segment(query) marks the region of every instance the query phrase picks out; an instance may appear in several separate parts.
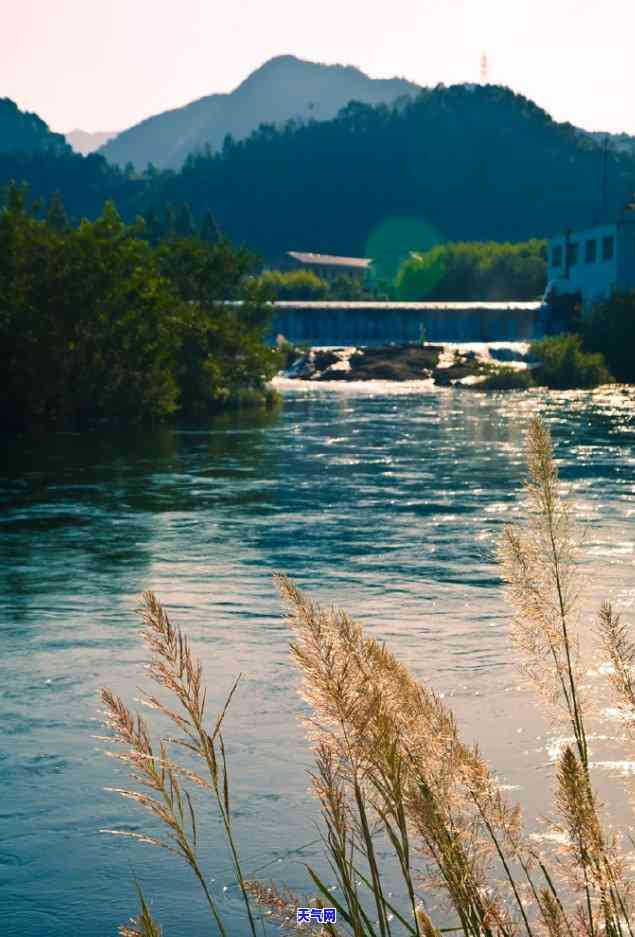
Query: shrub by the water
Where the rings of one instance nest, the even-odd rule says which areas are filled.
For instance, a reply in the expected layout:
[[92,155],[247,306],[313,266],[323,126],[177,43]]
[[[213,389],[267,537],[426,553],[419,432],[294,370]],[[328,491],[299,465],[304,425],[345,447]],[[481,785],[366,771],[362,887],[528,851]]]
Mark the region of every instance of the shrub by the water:
[[[0,215],[0,427],[15,429],[48,424],[79,426],[102,421],[161,420],[175,413],[200,414],[258,395],[265,400],[267,380],[277,371],[278,354],[263,343],[270,314],[258,291],[242,285],[256,263],[252,256],[222,240],[211,245],[196,237],[173,238],[154,247],[144,237],[143,223],[126,227],[110,202],[99,219],[71,229],[59,209],[41,220],[26,208],[24,194],[14,186]],[[244,299],[243,306],[227,306],[225,299]]]
[[589,318],[582,327],[585,347],[592,351],[602,353],[612,374],[619,382],[635,382],[635,290],[627,294],[615,294],[608,300],[597,305]]
[[293,300],[321,300],[326,298],[329,290],[329,284],[312,271],[300,270],[285,272],[277,270],[269,270],[261,274],[258,278],[258,283],[267,290],[272,299],[284,301]]
[[480,384],[476,387],[488,390],[526,390],[533,385],[531,371],[527,369],[524,370],[506,367],[502,367],[488,377]]
[[[173,625],[153,593],[144,596],[143,636],[151,658],[149,673],[158,689],[142,700],[172,722],[171,736],[154,745],[148,725],[109,690],[102,691],[106,722],[119,748],[116,756],[129,767],[133,786],[116,791],[147,810],[155,822],[151,831],[107,831],[170,849],[185,861],[201,885],[201,898],[209,909],[211,933],[228,935],[220,904],[196,848],[201,833],[188,787],[210,795],[227,838],[238,891],[245,906],[245,930],[253,935],[268,933],[263,919],[256,928],[257,905],[286,930],[296,928],[296,908],[336,908],[338,923],[322,923],[317,935],[364,937],[439,937],[447,930],[476,937],[631,937],[635,923],[635,898],[628,860],[628,829],[621,835],[597,798],[587,725],[592,701],[580,638],[590,625],[580,614],[581,581],[571,510],[561,497],[549,432],[535,419],[527,435],[529,522],[505,528],[500,541],[501,569],[515,615],[511,637],[522,672],[546,704],[564,742],[551,781],[556,791],[549,831],[538,840],[527,833],[519,805],[513,802],[476,746],[464,742],[452,711],[440,695],[414,678],[381,641],[371,639],[346,612],[313,603],[283,576],[277,582],[290,613],[291,653],[302,677],[301,693],[309,709],[307,729],[315,762],[313,791],[321,806],[325,849],[334,880],[330,885],[307,865],[312,898],[244,877],[234,834],[222,721],[237,685],[233,684],[222,712],[214,719],[207,714],[202,670],[184,634]],[[621,711],[626,746],[635,738],[635,644],[609,603],[598,609],[593,667],[605,683],[597,699]],[[157,937],[161,932],[143,897],[138,917],[120,930],[123,937]],[[432,921],[426,899],[436,892],[453,915],[449,928]],[[385,864],[391,850],[393,867],[402,877],[403,902],[386,889]],[[194,767],[176,756],[185,752],[196,760]],[[597,651],[611,667],[598,667]],[[159,822],[165,835],[153,832]]]
[[583,351],[581,336],[575,334],[564,334],[556,336],[549,336],[531,343],[530,354],[540,362],[540,366],[535,372],[535,383],[554,389],[567,389],[590,388],[611,382],[612,378],[602,354]]
[[328,282],[311,270],[301,269],[287,272],[276,270],[264,271],[255,281],[266,290],[271,299],[283,301],[301,301],[337,300],[348,301],[361,300],[370,296],[363,283],[353,276],[346,274],[340,274],[334,278],[332,282]]

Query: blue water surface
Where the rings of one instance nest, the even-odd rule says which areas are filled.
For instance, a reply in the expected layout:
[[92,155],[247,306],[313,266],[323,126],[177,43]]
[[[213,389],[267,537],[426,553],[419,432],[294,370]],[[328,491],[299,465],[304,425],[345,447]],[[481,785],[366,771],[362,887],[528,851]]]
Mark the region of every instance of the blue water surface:
[[[508,639],[509,616],[495,560],[495,543],[504,523],[522,515],[523,434],[533,412],[542,412],[552,428],[565,489],[586,532],[582,555],[589,569],[589,607],[610,593],[628,610],[633,600],[635,442],[632,398],[617,390],[604,392],[495,394],[425,388],[409,394],[370,384],[366,389],[285,391],[284,406],[267,414],[225,416],[205,426],[4,437],[6,457],[0,476],[0,930],[3,937],[110,937],[137,910],[133,880],[141,882],[168,937],[214,934],[191,872],[166,852],[99,832],[103,829],[158,830],[137,807],[104,789],[126,785],[125,767],[103,755],[97,690],[107,685],[132,705],[147,680],[136,611],[142,590],[153,589],[190,636],[205,669],[211,711],[220,707],[237,673],[244,675],[226,722],[236,828],[247,873],[307,889],[305,861],[325,871],[319,840],[319,813],[308,787],[311,756],[299,718],[306,712],[288,651],[289,634],[271,578],[283,570],[319,600],[345,606],[424,680],[449,697],[468,738],[478,737],[502,778],[533,809],[542,807],[547,790],[549,726],[519,683]],[[201,811],[202,860],[232,936],[247,934],[220,827],[210,807]]]

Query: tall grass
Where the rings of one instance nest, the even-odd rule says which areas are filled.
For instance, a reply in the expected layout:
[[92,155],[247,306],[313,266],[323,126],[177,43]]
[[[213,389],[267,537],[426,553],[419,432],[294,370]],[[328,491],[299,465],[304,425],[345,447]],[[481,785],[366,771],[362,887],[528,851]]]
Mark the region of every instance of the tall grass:
[[[150,693],[143,701],[172,721],[178,734],[152,745],[148,724],[108,690],[102,691],[106,722],[121,750],[114,755],[128,765],[134,785],[116,792],[137,802],[163,824],[165,835],[123,834],[172,851],[188,865],[199,882],[215,933],[229,933],[198,858],[196,813],[188,790],[193,785],[210,795],[220,817],[245,907],[245,927],[255,935],[259,907],[286,929],[294,929],[297,906],[336,907],[338,924],[325,924],[312,933],[361,937],[438,937],[447,929],[470,937],[601,937],[633,937],[633,892],[620,837],[607,824],[594,785],[589,755],[587,721],[590,703],[581,678],[585,670],[579,637],[582,582],[578,568],[577,535],[568,506],[561,496],[549,432],[539,420],[533,420],[527,438],[527,523],[506,528],[500,542],[501,567],[514,615],[512,639],[520,666],[541,700],[570,731],[573,741],[561,752],[554,773],[555,794],[551,821],[562,843],[558,852],[526,835],[520,806],[507,798],[478,748],[464,740],[451,710],[435,691],[418,682],[383,644],[365,636],[362,627],[344,611],[317,606],[284,576],[276,577],[293,637],[290,650],[301,676],[301,692],[312,713],[306,726],[315,764],[311,782],[322,812],[324,850],[337,888],[327,885],[314,869],[307,867],[307,880],[316,893],[312,899],[244,878],[233,830],[222,725],[236,683],[219,715],[208,716],[202,670],[183,633],[173,625],[153,594],[145,593],[142,634],[151,655],[150,678],[173,698],[169,705]],[[629,729],[635,726],[635,646],[608,602],[597,611],[597,647],[610,662],[609,687]],[[161,933],[142,894],[140,913],[119,932],[126,937],[155,937]],[[404,902],[398,903],[386,888],[387,847],[403,886]],[[452,918],[450,927],[441,928],[427,903],[433,894],[442,898]],[[199,763],[194,769],[175,756],[180,750]]]

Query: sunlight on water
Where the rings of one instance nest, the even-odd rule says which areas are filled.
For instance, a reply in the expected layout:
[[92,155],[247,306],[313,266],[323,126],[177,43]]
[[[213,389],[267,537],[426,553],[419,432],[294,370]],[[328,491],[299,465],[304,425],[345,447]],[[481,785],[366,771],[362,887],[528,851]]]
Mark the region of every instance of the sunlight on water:
[[[270,574],[284,570],[322,601],[343,604],[421,678],[446,695],[469,739],[479,739],[503,786],[537,816],[549,805],[555,753],[563,744],[561,727],[538,710],[513,665],[507,633],[509,620],[495,561],[495,545],[504,523],[522,515],[523,433],[532,414],[541,412],[553,430],[562,480],[584,532],[585,622],[607,595],[629,610],[633,602],[635,456],[633,395],[618,388],[569,393],[483,394],[435,388],[429,383],[320,386],[277,380],[287,399],[280,413],[224,418],[208,427],[13,439],[0,487],[4,509],[0,519],[0,617],[4,647],[0,663],[0,764],[3,792],[0,831],[0,904],[11,911],[2,937],[65,937],[73,932],[108,937],[136,910],[132,878],[142,881],[168,933],[202,934],[205,920],[195,884],[170,856],[99,834],[99,828],[141,830],[141,815],[102,789],[123,785],[125,772],[98,752],[97,689],[106,684],[132,702],[144,677],[144,654],[134,630],[140,591],[153,588],[192,637],[209,679],[211,707],[219,706],[238,671],[244,675],[227,723],[237,828],[246,870],[305,889],[305,861],[323,869],[316,825],[318,811],[308,791],[310,755],[298,720],[304,711],[288,654],[288,636]],[[202,841],[211,883],[237,937],[244,933],[230,864],[217,824],[208,822]],[[620,746],[621,723],[606,714],[593,729],[592,751],[605,799],[616,776],[632,774],[630,756]],[[587,677],[592,688],[605,678],[596,659]]]

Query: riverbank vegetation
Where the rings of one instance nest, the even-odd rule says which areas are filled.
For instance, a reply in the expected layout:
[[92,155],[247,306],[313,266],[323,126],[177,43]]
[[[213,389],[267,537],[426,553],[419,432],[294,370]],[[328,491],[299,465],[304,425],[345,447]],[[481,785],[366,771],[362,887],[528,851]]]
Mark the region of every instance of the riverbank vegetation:
[[549,336],[533,342],[530,347],[530,355],[540,363],[533,376],[536,384],[554,389],[576,389],[591,388],[612,382],[613,378],[609,372],[602,354],[584,351],[582,339],[578,334],[563,334],[555,336]]
[[[221,239],[210,245],[197,237],[172,237],[153,246],[145,237],[144,223],[125,226],[112,203],[107,203],[99,219],[70,228],[60,202],[53,199],[43,220],[27,208],[25,193],[13,186],[0,213],[0,364],[3,377],[0,387],[0,427],[14,429],[46,425],[79,427],[105,421],[134,422],[164,419],[176,414],[196,416],[246,400],[265,400],[270,394],[265,384],[278,368],[278,355],[263,342],[270,315],[260,291],[245,281],[257,265],[253,256]],[[242,306],[228,306],[224,301],[241,299]]]
[[398,299],[406,301],[438,300],[455,301],[477,301],[538,300],[545,291],[547,274],[546,241],[532,240],[522,243],[469,242],[445,243],[421,252],[414,252],[402,263],[395,280],[395,292]]
[[310,270],[299,269],[292,271],[268,270],[256,277],[256,283],[264,289],[272,300],[289,301],[359,301],[375,298],[359,279],[346,274],[340,274],[330,282]]
[[590,317],[579,326],[585,350],[603,354],[608,367],[617,381],[628,383],[635,383],[635,355],[633,351],[635,347],[635,290],[627,294],[615,294],[609,299],[595,306]]
[[[184,860],[200,883],[214,933],[229,935],[218,899],[198,856],[199,833],[190,786],[211,797],[226,835],[238,891],[245,905],[244,933],[267,933],[266,917],[286,929],[295,929],[297,908],[335,908],[338,920],[315,931],[323,935],[438,937],[448,929],[468,937],[630,937],[635,919],[634,894],[627,861],[628,829],[622,833],[599,800],[589,744],[594,699],[611,703],[622,717],[619,734],[629,752],[633,744],[635,700],[632,673],[635,645],[610,603],[597,609],[592,659],[598,693],[589,687],[588,622],[581,617],[582,576],[571,507],[561,496],[550,436],[543,423],[534,419],[527,436],[527,523],[505,527],[499,542],[501,570],[514,616],[511,639],[524,678],[535,690],[562,739],[551,776],[555,792],[545,834],[537,838],[477,747],[464,739],[451,709],[435,690],[417,681],[381,641],[370,639],[346,611],[316,605],[283,576],[276,580],[289,612],[292,657],[302,678],[301,694],[308,707],[307,732],[315,763],[311,787],[321,806],[324,846],[333,881],[329,882],[307,866],[308,897],[244,878],[234,833],[222,723],[238,683],[233,684],[221,713],[213,719],[207,712],[202,670],[185,635],[174,626],[154,594],[145,594],[142,632],[151,660],[149,674],[157,688],[142,700],[171,723],[171,736],[154,745],[149,725],[108,689],[102,691],[106,723],[117,746],[115,756],[129,768],[133,784],[116,792],[143,807],[154,820],[145,831],[108,831],[168,849]],[[124,937],[155,937],[162,932],[143,897],[139,916],[120,931]],[[386,884],[388,855],[392,869],[401,876],[400,898]]]

